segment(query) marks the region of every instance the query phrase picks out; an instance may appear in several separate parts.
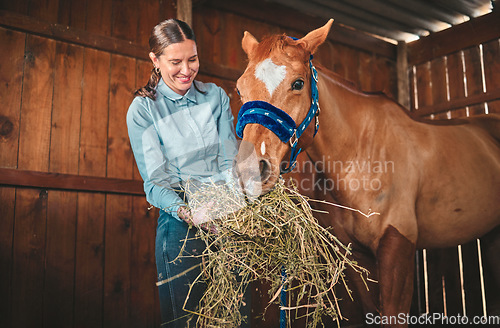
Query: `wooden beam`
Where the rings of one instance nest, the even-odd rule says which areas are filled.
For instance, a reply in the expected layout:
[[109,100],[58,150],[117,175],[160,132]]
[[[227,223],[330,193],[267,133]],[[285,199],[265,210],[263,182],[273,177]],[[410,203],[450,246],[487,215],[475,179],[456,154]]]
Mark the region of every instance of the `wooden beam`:
[[[148,50],[144,47],[134,43],[114,38],[91,33],[84,30],[58,24],[53,24],[41,21],[31,17],[4,10],[0,10],[0,26],[11,29],[48,38],[112,53],[143,60],[149,61]],[[241,71],[205,61],[200,67],[200,73],[226,80],[234,81],[241,75]]]
[[[193,8],[203,13],[203,7],[205,6],[232,13],[255,20],[261,21],[276,26],[297,31],[305,35],[305,34],[327,22],[317,18],[278,4],[262,0],[244,1],[220,0],[209,0],[197,5]],[[392,44],[359,31],[348,28],[334,22],[334,25],[328,37],[332,42],[341,43],[355,48],[386,57],[395,61],[396,59],[396,46]],[[247,28],[251,31],[251,25]]]
[[490,102],[491,101],[500,100],[500,89],[495,89],[497,90],[488,91],[480,94],[454,99],[447,102],[427,106],[419,108],[412,113],[420,117],[432,114],[436,114],[442,112],[463,108],[469,106]]
[[397,55],[397,62],[398,96],[398,102],[406,108],[410,108],[409,79],[408,69],[407,52],[407,43],[403,41],[398,42]]
[[193,19],[192,12],[192,0],[177,0],[177,19],[181,20],[185,22],[190,26],[192,26],[192,17]]
[[470,21],[454,26],[450,28],[430,35],[408,44],[408,62],[410,66],[416,65],[428,61],[432,59],[450,54],[454,52],[478,45],[492,40],[500,38],[500,10],[470,20]]
[[79,29],[63,25],[44,22],[31,17],[4,10],[0,10],[0,26],[53,39],[96,49],[135,58],[149,60],[147,49],[134,43],[119,39],[95,34]]
[[143,185],[142,181],[100,177],[84,176],[65,174],[32,171],[4,168],[0,168],[0,185],[5,185],[17,187],[39,188],[48,189],[95,192],[112,193],[144,196]]

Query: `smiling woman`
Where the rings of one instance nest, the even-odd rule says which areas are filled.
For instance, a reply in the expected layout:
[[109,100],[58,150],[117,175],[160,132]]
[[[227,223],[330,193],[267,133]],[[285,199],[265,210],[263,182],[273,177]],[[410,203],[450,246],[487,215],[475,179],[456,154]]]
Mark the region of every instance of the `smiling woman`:
[[156,233],[156,246],[155,250],[161,311],[163,326],[184,328],[195,322],[191,318],[206,287],[202,282],[194,283],[200,272],[201,260],[199,256],[205,248],[204,242],[195,238],[196,230],[191,228],[194,222],[204,222],[210,210],[209,205],[192,214],[186,207],[187,200],[180,189],[194,179],[199,182],[209,181],[223,183],[231,178],[230,171],[236,150],[236,141],[233,125],[233,118],[229,104],[229,98],[221,88],[213,84],[195,81],[199,68],[196,40],[193,32],[187,24],[174,18],[159,23],[153,30],[150,39],[150,58],[154,66],[148,85],[134,92],[136,96],[129,108],[127,115],[127,124],[130,141],[136,162],[144,183],[144,189],[148,202],[161,210]]

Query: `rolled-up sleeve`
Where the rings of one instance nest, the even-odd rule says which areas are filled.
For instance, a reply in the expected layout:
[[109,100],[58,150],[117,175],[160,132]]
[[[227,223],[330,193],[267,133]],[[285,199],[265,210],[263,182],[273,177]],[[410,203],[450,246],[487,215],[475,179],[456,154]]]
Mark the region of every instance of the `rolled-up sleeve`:
[[130,106],[127,113],[127,124],[129,137],[132,149],[139,171],[144,182],[144,189],[147,201],[154,206],[167,212],[178,219],[177,211],[179,207],[185,204],[178,194],[170,184],[170,177],[167,171],[167,161],[161,149],[161,143],[155,128],[154,122],[148,108],[144,105],[144,101],[140,98],[136,97]]

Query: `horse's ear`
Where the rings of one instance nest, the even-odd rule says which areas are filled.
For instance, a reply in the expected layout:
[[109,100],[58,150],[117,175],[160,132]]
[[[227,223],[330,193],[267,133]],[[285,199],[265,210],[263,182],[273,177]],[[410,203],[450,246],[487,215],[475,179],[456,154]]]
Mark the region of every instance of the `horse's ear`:
[[245,31],[244,34],[242,41],[242,47],[245,52],[249,57],[251,53],[252,53],[259,42],[257,40],[252,34],[247,31]]
[[330,19],[324,26],[310,32],[299,41],[304,41],[306,45],[305,49],[310,53],[312,54],[317,50],[318,46],[322,44],[326,39],[329,33],[331,27],[334,20]]

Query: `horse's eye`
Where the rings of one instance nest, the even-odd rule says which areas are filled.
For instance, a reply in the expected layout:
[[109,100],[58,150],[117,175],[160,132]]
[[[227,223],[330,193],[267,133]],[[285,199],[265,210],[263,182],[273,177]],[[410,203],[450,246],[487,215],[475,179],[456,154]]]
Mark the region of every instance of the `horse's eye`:
[[300,90],[302,89],[304,85],[304,81],[302,79],[299,79],[295,80],[292,84],[292,90]]
[[237,95],[240,96],[241,96],[240,92],[238,88],[236,88]]

